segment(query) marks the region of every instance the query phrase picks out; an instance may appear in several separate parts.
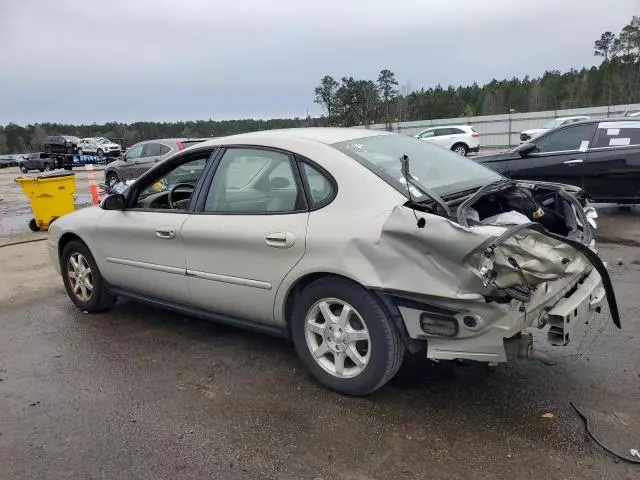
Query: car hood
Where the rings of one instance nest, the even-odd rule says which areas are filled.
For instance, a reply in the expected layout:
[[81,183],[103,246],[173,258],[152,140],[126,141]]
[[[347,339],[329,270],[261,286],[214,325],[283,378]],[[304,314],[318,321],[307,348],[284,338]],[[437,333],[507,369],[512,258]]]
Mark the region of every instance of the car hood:
[[122,160],[119,159],[109,163],[108,164],[106,167],[107,172],[108,171],[110,170],[117,169],[124,166],[128,162],[125,162]]
[[116,147],[117,148],[121,148],[121,146],[117,144],[113,143],[104,143],[96,145],[99,147],[107,147],[112,148]]

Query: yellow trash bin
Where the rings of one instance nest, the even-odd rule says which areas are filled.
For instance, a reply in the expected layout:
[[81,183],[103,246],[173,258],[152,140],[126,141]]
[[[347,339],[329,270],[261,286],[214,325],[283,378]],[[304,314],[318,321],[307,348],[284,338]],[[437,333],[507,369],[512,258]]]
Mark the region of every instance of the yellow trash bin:
[[24,193],[30,201],[33,217],[28,225],[32,231],[45,230],[53,220],[73,211],[74,207],[75,177],[74,173],[63,172],[30,177],[20,177],[15,179],[15,182],[19,183]]

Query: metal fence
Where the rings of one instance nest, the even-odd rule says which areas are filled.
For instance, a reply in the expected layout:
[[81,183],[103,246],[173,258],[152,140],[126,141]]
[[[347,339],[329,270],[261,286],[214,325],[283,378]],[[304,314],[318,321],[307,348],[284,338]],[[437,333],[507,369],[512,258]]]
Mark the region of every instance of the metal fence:
[[[524,130],[540,128],[546,123],[554,118],[581,115],[585,115],[595,118],[605,118],[615,116],[620,116],[628,112],[640,111],[640,104],[619,105],[546,111],[454,118],[391,123],[391,130],[408,135],[414,135],[426,128],[434,126],[463,125],[472,125],[480,135],[481,147],[501,148],[520,144],[519,133]],[[365,128],[382,130],[386,129],[386,124],[372,124]]]

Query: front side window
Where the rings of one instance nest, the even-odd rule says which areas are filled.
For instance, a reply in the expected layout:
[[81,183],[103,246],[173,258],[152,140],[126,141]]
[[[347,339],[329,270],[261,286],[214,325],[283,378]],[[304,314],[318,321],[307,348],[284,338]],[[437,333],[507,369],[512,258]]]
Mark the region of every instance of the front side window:
[[568,127],[551,133],[533,141],[537,148],[537,152],[542,153],[581,150],[587,150],[595,132],[595,124],[582,124]]
[[301,197],[291,158],[286,154],[269,150],[232,148],[225,152],[216,170],[205,201],[204,211],[215,213],[230,213],[245,214],[293,212],[300,209]]
[[420,135],[420,138],[424,138],[433,137],[435,134],[435,130],[428,130],[424,132],[423,131]]
[[210,156],[210,151],[199,155],[190,157],[167,172],[163,172],[156,177],[145,179],[144,184],[139,186],[137,197],[133,202],[135,208],[154,209],[167,209],[184,210],[188,207],[191,196]]
[[[406,155],[409,160],[409,170],[417,186],[427,190],[431,190],[440,195],[446,195],[471,189],[499,180],[502,176],[471,160],[444,149],[408,136],[394,135],[379,135],[351,140],[334,144],[332,146],[360,163],[379,176],[402,194],[408,196],[406,183],[401,168],[401,158]],[[429,196],[413,189],[412,196],[419,201],[424,200]]]

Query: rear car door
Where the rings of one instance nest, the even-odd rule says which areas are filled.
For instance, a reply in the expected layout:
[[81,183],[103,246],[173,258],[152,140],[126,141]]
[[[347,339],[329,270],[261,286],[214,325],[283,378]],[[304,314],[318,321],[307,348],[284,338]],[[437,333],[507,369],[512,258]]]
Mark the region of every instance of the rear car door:
[[536,151],[524,157],[514,156],[508,167],[511,178],[526,180],[546,181],[570,184],[583,187],[586,170],[586,161],[589,148],[593,139],[596,128],[596,123],[571,125],[554,130],[535,139],[531,143],[536,146]]
[[118,167],[118,176],[121,181],[125,181],[137,178],[139,177],[138,170],[138,162],[143,152],[145,144],[137,144],[130,148],[122,158],[123,162]]
[[440,146],[444,148],[449,148],[452,144],[452,138],[453,130],[450,128],[439,128],[435,130],[434,137],[432,143]]
[[286,275],[302,257],[305,250],[306,230],[309,215],[297,165],[293,156],[285,152],[258,147],[232,147],[220,152],[209,186],[204,188],[194,214],[187,219],[182,229],[186,253],[187,278],[194,305],[213,312],[270,324],[274,319],[274,299],[278,287]]
[[605,121],[598,124],[597,134],[593,146],[590,150],[585,167],[585,190],[594,200],[606,202],[637,203],[640,198],[640,121],[621,121],[609,122]]

